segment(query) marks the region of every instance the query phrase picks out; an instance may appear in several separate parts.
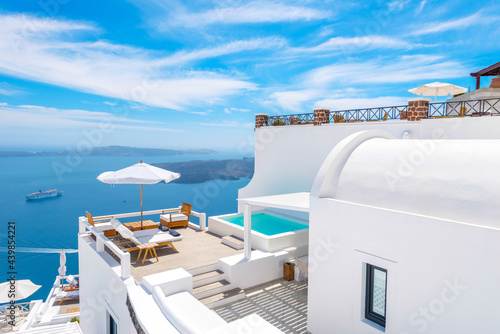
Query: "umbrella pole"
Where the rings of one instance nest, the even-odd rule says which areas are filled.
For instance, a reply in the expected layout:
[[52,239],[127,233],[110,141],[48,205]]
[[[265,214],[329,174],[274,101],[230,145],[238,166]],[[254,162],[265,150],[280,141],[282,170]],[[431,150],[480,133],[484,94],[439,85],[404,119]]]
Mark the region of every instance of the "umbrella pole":
[[143,230],[143,186],[141,183],[141,230]]

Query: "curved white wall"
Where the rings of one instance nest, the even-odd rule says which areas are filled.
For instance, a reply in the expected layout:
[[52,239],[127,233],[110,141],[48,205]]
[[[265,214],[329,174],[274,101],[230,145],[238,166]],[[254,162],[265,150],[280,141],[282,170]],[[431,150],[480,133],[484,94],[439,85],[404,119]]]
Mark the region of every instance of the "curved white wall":
[[319,169],[332,148],[347,136],[360,131],[381,129],[400,139],[406,131],[416,136],[419,126],[417,122],[399,121],[388,121],[386,122],[378,122],[343,124],[333,124],[317,126],[308,125],[286,126],[276,126],[260,128],[255,130],[255,170],[253,178],[247,186],[239,190],[239,198],[243,198],[305,191],[309,192]]
[[419,122],[399,121],[394,121],[342,124],[331,124],[318,126],[308,125],[282,126],[274,126],[255,129],[255,172],[251,181],[246,187],[239,190],[239,198],[245,198],[295,192],[310,191],[317,173],[325,159],[333,148],[343,139],[356,132],[371,130],[380,130],[385,131],[396,138],[429,139],[500,139],[500,117],[466,117],[462,118],[434,119],[425,119]]

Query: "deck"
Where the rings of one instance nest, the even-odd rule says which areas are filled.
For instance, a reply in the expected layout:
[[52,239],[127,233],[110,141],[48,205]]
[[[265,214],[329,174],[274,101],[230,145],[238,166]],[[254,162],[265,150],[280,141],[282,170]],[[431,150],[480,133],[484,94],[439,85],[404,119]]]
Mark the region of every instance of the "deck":
[[207,231],[200,231],[194,228],[175,228],[183,236],[183,240],[173,243],[178,251],[178,254],[170,247],[157,247],[158,262],[153,258],[148,257],[142,265],[143,254],[138,262],[137,260],[138,251],[131,252],[131,274],[137,281],[141,281],[144,276],[178,268],[182,268],[187,270],[215,263],[221,258],[241,253],[243,253],[243,250],[236,250],[221,243],[221,237]]

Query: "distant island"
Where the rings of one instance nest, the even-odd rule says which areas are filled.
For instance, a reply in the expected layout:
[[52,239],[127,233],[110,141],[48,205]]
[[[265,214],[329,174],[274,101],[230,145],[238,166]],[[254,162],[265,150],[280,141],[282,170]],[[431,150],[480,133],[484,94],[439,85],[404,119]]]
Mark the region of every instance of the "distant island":
[[181,177],[173,182],[180,183],[200,183],[216,179],[229,180],[238,180],[241,178],[252,178],[254,171],[254,158],[245,158],[241,159],[211,160],[200,160],[184,162],[162,163],[155,163],[152,165],[175,172],[181,173]]
[[[102,156],[158,156],[163,155],[167,156],[178,155],[207,155],[217,153],[216,151],[207,149],[193,149],[181,150],[165,149],[145,148],[141,148],[122,146],[108,146],[104,147],[97,147],[81,152],[77,152],[81,155]],[[13,157],[36,156],[57,156],[66,155],[74,151],[66,150],[62,150],[60,151],[45,152],[43,151],[0,151],[0,157]]]

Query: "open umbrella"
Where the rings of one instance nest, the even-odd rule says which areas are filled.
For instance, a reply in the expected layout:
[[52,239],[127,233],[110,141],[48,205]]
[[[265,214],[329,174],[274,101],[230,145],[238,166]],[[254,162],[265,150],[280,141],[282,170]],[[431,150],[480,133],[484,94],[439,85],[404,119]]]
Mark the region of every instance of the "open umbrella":
[[172,172],[161,168],[155,167],[145,163],[141,159],[140,163],[131,166],[114,172],[104,172],[97,177],[98,180],[104,183],[113,184],[141,184],[141,229],[142,231],[143,219],[143,184],[155,184],[161,182],[168,183],[180,177],[179,173]]
[[410,92],[417,95],[430,96],[434,96],[436,101],[437,96],[441,96],[454,95],[463,93],[467,92],[467,88],[462,87],[451,84],[438,82],[433,83],[425,84],[419,87],[408,90]]
[[[0,303],[7,303],[13,300],[21,300],[29,297],[41,287],[41,285],[36,285],[29,280],[17,280],[14,282],[9,282],[11,281],[5,282],[0,284]],[[14,296],[8,296],[13,293],[10,291],[14,291]]]

